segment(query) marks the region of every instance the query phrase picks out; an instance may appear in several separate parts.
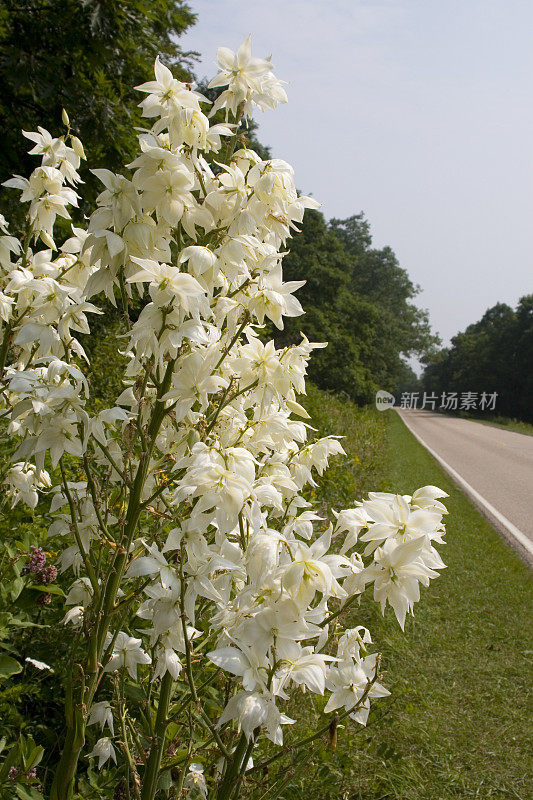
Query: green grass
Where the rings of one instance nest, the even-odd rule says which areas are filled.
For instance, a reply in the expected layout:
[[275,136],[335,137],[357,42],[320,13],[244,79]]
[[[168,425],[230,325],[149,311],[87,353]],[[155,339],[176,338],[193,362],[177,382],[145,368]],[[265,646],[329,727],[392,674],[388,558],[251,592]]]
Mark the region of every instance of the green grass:
[[445,412],[439,411],[443,416],[454,419],[462,419],[475,422],[486,425],[527,435],[533,435],[533,424],[523,421],[502,416],[491,416],[475,414],[463,411],[457,412]]
[[[532,770],[528,755],[533,729],[527,703],[531,678],[533,586],[529,570],[406,429],[397,415],[358,409],[348,402],[311,390],[308,406],[316,426],[326,433],[345,433],[348,456],[334,477],[318,489],[319,499],[328,505],[344,495],[350,485],[357,487],[352,499],[373,488],[410,493],[423,484],[437,484],[448,492],[447,546],[440,549],[449,568],[424,593],[403,635],[389,609],[383,619],[372,599],[365,598],[349,623],[368,625],[383,656],[383,679],[393,696],[375,703],[366,730],[352,722],[339,732],[336,754],[322,742],[311,754],[303,772],[297,772],[279,797],[318,800],[449,800],[463,798],[528,800],[532,795]],[[298,700],[298,716],[307,715],[306,727],[311,730],[320,717],[312,700]]]
[[533,424],[519,420],[503,417],[499,417],[484,419],[478,417],[470,418],[483,424],[528,435],[533,435]]
[[384,443],[388,426],[387,421],[388,414],[378,413],[374,407],[359,408],[349,400],[317,389],[312,385],[308,385],[305,406],[312,419],[308,422],[322,434],[342,436],[341,442],[346,452],[346,457],[335,458],[331,462],[329,468],[319,482],[319,489],[315,493],[321,502],[336,509],[348,507],[353,504],[353,498],[383,487],[375,482],[384,482],[386,473],[384,466],[387,456],[384,450]]

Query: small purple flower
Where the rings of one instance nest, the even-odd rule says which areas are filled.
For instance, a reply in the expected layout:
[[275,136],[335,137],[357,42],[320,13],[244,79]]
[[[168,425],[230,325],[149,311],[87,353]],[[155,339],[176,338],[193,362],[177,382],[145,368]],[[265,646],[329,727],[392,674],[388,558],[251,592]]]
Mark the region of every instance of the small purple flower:
[[9,777],[11,780],[15,780],[18,774],[18,770],[16,767],[12,766],[9,771]]
[[44,585],[48,585],[52,583],[56,579],[57,575],[57,569],[54,565],[50,565],[43,568],[36,573],[36,577],[39,582]]
[[26,778],[29,780],[36,778],[37,774],[36,772],[36,768],[34,767],[35,768],[31,768],[26,775]]
[[31,546],[31,551],[23,569],[23,574],[32,573],[37,573],[45,567],[46,561],[46,552],[40,547]]

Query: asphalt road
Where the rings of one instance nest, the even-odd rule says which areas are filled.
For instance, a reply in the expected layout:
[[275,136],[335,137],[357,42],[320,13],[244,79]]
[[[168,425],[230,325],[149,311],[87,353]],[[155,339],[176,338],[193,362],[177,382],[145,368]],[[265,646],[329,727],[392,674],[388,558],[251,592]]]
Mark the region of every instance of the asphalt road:
[[[530,560],[533,553],[533,436],[513,432],[468,420],[450,417],[427,411],[396,409],[406,424],[437,457],[443,461],[454,479],[505,535],[516,539],[522,547],[529,551]],[[458,475],[468,486],[458,480]],[[519,534],[526,538],[521,540]]]

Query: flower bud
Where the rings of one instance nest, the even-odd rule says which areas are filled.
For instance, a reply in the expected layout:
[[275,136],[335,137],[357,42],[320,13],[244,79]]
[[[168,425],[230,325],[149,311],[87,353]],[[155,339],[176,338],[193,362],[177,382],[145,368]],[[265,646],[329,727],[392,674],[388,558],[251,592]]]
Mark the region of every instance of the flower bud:
[[71,136],[71,144],[72,148],[77,156],[82,159],[86,161],[86,156],[84,150],[83,145],[79,138],[75,136]]
[[188,434],[187,439],[187,443],[190,449],[200,440],[199,432],[195,429],[192,429]]

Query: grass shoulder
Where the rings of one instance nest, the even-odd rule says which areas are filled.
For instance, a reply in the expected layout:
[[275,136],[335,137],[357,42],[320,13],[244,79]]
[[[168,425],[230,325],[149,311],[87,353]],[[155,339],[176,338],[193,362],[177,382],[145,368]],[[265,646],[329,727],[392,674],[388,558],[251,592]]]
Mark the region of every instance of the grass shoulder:
[[524,421],[501,416],[490,416],[470,413],[462,411],[457,413],[451,412],[445,412],[439,411],[439,413],[451,418],[457,418],[475,422],[485,425],[528,435],[533,435],[533,424]]
[[533,436],[533,424],[519,420],[502,417],[498,417],[485,419],[478,416],[476,417],[464,417],[483,424],[527,435]]

